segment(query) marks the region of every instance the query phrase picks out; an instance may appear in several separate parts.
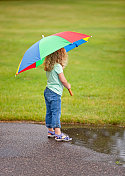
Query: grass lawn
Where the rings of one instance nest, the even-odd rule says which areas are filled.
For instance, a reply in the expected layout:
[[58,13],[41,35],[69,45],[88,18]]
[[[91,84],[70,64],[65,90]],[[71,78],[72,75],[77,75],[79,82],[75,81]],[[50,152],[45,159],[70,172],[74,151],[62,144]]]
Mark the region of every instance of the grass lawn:
[[22,120],[45,121],[45,105],[43,93],[46,85],[46,76],[42,66],[36,68],[22,73],[15,77],[15,74],[20,61],[27,49],[36,42],[41,39],[42,34],[46,36],[59,32],[66,31],[72,31],[86,34],[94,36],[87,43],[82,45],[68,53],[69,57],[69,62],[64,72],[67,79],[71,84],[74,95],[72,98],[66,89],[64,89],[62,100],[62,109],[61,122],[78,122],[88,124],[115,124],[125,126],[125,31],[125,1],[108,0],[65,0],[61,1],[49,0],[44,1],[0,1],[0,120]]

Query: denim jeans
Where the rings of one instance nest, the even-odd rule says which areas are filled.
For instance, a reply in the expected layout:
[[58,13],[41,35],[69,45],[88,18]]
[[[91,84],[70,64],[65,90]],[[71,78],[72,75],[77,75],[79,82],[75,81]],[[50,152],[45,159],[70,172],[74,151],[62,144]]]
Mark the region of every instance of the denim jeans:
[[46,86],[45,92],[44,90],[44,95],[46,106],[46,127],[49,128],[61,128],[60,120],[61,112],[61,96],[57,94],[48,88]]

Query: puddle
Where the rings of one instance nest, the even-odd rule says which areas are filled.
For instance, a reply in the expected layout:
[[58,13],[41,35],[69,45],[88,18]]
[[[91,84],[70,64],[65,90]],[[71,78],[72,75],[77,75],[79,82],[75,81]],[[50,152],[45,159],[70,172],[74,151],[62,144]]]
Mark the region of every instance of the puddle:
[[84,126],[64,125],[62,127],[62,131],[72,137],[73,139],[71,143],[75,145],[82,146],[93,150],[97,152],[114,155],[116,156],[116,164],[121,165],[124,167],[125,167],[125,128],[111,127],[88,127]]

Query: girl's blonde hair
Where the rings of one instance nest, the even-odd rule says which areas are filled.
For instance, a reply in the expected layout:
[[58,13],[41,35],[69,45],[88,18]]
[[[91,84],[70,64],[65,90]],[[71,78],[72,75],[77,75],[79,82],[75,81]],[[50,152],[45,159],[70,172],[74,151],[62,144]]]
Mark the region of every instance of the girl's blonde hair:
[[62,48],[58,50],[51,54],[47,56],[46,57],[44,63],[44,70],[50,72],[54,67],[55,63],[59,63],[64,69],[66,67],[68,60],[68,56],[64,48]]

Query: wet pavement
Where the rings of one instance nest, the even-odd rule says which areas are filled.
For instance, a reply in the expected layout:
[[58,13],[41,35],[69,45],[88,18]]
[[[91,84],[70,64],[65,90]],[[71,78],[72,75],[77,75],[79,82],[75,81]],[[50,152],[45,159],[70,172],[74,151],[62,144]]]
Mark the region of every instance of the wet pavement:
[[[125,176],[125,167],[116,164],[116,154],[109,154],[94,150],[90,147],[88,148],[82,144],[82,145],[77,144],[84,139],[76,136],[72,133],[71,137],[74,137],[73,141],[69,143],[67,142],[57,142],[53,139],[47,139],[47,130],[45,126],[36,124],[20,123],[0,123],[0,175],[3,176],[53,176],[53,175],[58,176],[91,176]],[[69,134],[70,132],[69,128],[64,127],[63,131]],[[77,133],[73,132],[78,136],[84,136]],[[86,141],[87,144],[87,138]]]

